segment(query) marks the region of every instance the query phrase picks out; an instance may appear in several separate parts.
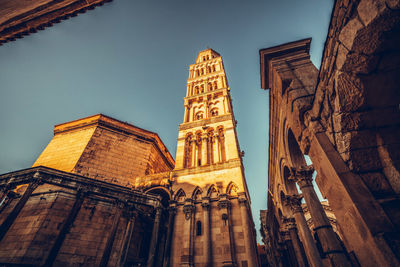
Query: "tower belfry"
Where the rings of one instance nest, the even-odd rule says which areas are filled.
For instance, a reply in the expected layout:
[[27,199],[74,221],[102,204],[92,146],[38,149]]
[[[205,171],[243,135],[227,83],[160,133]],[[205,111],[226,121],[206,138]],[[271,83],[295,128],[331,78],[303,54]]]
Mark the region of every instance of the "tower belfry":
[[255,232],[250,207],[250,200],[243,169],[240,149],[237,139],[235,118],[233,113],[230,92],[222,59],[219,53],[211,49],[206,49],[198,54],[195,64],[189,66],[189,77],[187,81],[187,91],[184,100],[185,112],[183,122],[179,127],[176,161],[173,180],[174,201],[172,206],[176,211],[171,251],[171,266],[257,266],[256,253]]

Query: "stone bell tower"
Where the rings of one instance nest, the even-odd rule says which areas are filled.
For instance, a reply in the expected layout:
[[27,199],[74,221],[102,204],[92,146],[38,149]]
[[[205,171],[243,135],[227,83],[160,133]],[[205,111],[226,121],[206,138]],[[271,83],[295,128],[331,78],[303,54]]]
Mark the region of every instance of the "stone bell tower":
[[221,56],[215,51],[210,48],[200,52],[194,64],[189,66],[189,77],[187,81],[187,92],[184,101],[185,108],[184,121],[179,127],[179,131],[175,169],[172,176],[174,194],[171,208],[175,213],[175,218],[170,259],[170,266],[257,266],[255,232],[250,206],[250,199],[247,187],[241,158],[244,154],[240,151],[236,131],[236,123],[233,112],[230,93]]

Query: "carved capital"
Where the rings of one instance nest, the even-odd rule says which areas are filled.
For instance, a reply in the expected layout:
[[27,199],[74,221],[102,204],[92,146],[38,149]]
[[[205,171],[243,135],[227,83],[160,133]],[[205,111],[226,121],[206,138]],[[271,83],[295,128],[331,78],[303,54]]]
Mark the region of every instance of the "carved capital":
[[239,204],[243,205],[247,205],[245,204],[248,202],[247,198],[246,198],[242,196],[238,198]]
[[218,201],[218,205],[219,209],[226,209],[230,207],[230,201],[227,199],[222,199]]
[[303,212],[303,210],[301,206],[301,202],[302,196],[300,195],[292,195],[290,196],[286,196],[285,200],[285,204],[290,207],[293,213]]
[[296,229],[296,225],[295,220],[294,218],[285,218],[284,217],[283,222],[287,230],[289,230]]
[[314,169],[312,165],[308,165],[310,166],[303,166],[299,168],[294,168],[293,166],[290,170],[290,173],[289,180],[291,180],[298,183],[300,187],[301,188],[309,186],[312,186],[312,174],[314,173]]
[[190,219],[191,215],[195,210],[195,208],[193,204],[185,204],[183,208],[183,211],[185,215],[185,219],[188,220]]
[[207,209],[205,210],[209,209],[210,205],[210,201],[209,197],[203,197],[202,200],[201,206],[205,209]]

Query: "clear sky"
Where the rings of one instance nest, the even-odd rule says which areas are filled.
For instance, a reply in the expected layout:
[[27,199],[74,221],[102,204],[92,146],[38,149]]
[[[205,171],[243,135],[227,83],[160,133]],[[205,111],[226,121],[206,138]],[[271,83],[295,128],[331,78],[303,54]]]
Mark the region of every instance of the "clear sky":
[[268,92],[260,88],[259,49],[297,40],[312,37],[311,59],[318,68],[329,23],[333,0],[248,0],[205,0],[201,1],[179,0],[115,0],[102,6],[39,32],[0,47],[0,174],[30,167],[51,139],[54,125],[95,114],[101,113],[158,133],[175,159],[178,125],[182,122],[184,110],[183,103],[188,75],[188,66],[194,63],[198,52],[209,47],[220,53],[223,59],[232,96],[235,116],[238,122],[238,136],[241,149],[245,151],[244,163],[247,181],[252,200],[252,208],[259,241],[259,209],[266,209],[268,144]]

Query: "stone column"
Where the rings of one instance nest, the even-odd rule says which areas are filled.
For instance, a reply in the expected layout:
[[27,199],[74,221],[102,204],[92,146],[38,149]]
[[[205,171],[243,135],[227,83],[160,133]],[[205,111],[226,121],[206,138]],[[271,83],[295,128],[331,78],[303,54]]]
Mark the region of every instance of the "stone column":
[[122,247],[121,249],[119,266],[124,266],[126,261],[130,245],[131,240],[133,233],[136,218],[134,218],[138,215],[132,212],[127,212],[126,217],[127,215],[127,224],[124,236],[123,238]]
[[[193,257],[192,253],[193,247],[193,220],[195,209],[195,207],[190,199],[186,199],[184,204],[183,211],[185,215],[185,224],[183,228],[183,232],[187,237],[186,242],[183,239],[181,261],[181,266],[190,267],[194,266],[193,265]],[[187,245],[185,248],[185,242]]]
[[151,267],[155,266],[156,262],[157,249],[158,243],[159,230],[161,222],[162,208],[160,207],[156,207],[155,216],[150,246],[149,250],[149,254],[147,263],[147,267]]
[[296,267],[299,267],[296,256],[292,242],[289,231],[288,232],[286,228],[283,224],[283,228],[280,232],[281,237],[283,241],[283,243],[281,249],[283,255],[285,255],[284,264],[284,265]]
[[211,238],[210,215],[210,201],[209,197],[203,197],[202,202],[203,211],[204,219],[204,248],[203,246],[204,253],[204,257],[206,261],[206,267],[211,267],[212,265],[211,253],[212,249]]
[[302,197],[298,195],[286,196],[286,205],[289,205],[293,213],[299,232],[305,251],[308,261],[310,266],[317,267],[322,267],[322,261],[319,254],[317,247],[306,222],[301,205],[301,201],[300,201]]
[[240,207],[241,218],[242,222],[242,227],[244,236],[245,246],[245,250],[247,255],[248,261],[248,266],[251,267],[256,267],[258,266],[257,261],[257,257],[254,244],[254,241],[252,237],[251,224],[249,220],[248,205],[248,201],[244,195],[241,195],[238,199]]
[[304,260],[303,251],[301,247],[300,241],[298,236],[296,227],[295,220],[294,218],[286,218],[285,220],[284,218],[285,227],[287,230],[291,239],[293,247],[299,267],[307,266],[306,262]]
[[116,211],[114,215],[113,221],[108,238],[107,239],[105,248],[102,256],[101,261],[99,266],[104,267],[106,267],[108,264],[110,256],[113,246],[115,238],[115,237],[119,223],[123,208],[123,203],[117,202],[115,206],[116,210]]
[[[223,257],[222,267],[232,267],[236,266],[233,235],[231,222],[230,215],[230,202],[227,198],[226,194],[221,194],[218,202],[218,206],[220,210],[221,218],[223,221],[222,234],[223,240],[227,241],[223,248]],[[224,252],[227,250],[227,253]]]
[[163,266],[167,266],[168,267],[170,263],[170,253],[171,249],[172,237],[174,225],[175,216],[176,212],[176,206],[175,201],[170,201],[170,205],[168,209],[169,210],[168,229],[167,238],[165,247],[165,251],[164,262]]
[[314,224],[314,229],[320,241],[323,252],[323,254],[329,258],[333,266],[351,266],[339,241],[334,231],[313,187],[312,182],[312,175],[315,169],[311,166],[308,166],[297,169],[292,169],[292,173],[290,179],[297,181],[302,192]]

